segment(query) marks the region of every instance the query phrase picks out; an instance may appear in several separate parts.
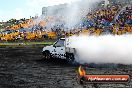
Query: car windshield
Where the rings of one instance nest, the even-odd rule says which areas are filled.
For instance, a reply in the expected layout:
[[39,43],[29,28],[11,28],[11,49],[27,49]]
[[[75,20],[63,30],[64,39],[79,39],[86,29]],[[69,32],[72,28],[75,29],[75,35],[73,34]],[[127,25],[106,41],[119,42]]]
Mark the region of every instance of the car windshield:
[[59,47],[65,46],[64,45],[64,40],[58,40],[55,44],[54,46]]

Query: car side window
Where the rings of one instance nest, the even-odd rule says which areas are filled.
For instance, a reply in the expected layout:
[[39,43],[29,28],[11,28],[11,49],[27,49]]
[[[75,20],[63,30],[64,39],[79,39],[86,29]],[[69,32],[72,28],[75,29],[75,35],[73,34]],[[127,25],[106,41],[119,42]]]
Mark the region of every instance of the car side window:
[[60,47],[64,46],[64,41],[62,40],[58,40],[60,41],[56,42],[54,46],[56,47]]

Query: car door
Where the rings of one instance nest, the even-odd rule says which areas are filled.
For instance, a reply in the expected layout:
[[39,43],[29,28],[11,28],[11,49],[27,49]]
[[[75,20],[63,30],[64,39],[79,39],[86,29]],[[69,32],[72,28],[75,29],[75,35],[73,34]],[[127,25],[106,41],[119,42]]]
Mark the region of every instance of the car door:
[[59,40],[53,45],[54,49],[54,53],[55,53],[57,57],[62,58],[64,57],[65,53],[65,48],[64,41],[66,40],[61,39]]

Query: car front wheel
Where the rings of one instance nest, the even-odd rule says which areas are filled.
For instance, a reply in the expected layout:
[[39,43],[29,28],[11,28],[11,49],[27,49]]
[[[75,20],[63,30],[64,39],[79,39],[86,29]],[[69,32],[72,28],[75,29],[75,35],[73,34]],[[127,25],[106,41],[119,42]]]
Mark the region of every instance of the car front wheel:
[[51,57],[51,55],[49,51],[45,51],[41,53],[43,53],[43,58],[46,59],[50,59]]

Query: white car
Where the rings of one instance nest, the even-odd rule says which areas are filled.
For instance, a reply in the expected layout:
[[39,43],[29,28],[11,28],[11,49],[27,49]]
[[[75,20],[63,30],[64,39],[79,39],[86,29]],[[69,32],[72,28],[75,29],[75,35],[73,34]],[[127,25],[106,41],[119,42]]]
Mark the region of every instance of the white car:
[[74,59],[75,53],[75,49],[73,48],[68,47],[68,40],[64,39],[66,38],[62,38],[60,39],[53,44],[54,45],[44,47],[42,51],[43,55],[45,59],[50,59],[55,57],[68,60],[68,61],[73,62],[75,58]]

